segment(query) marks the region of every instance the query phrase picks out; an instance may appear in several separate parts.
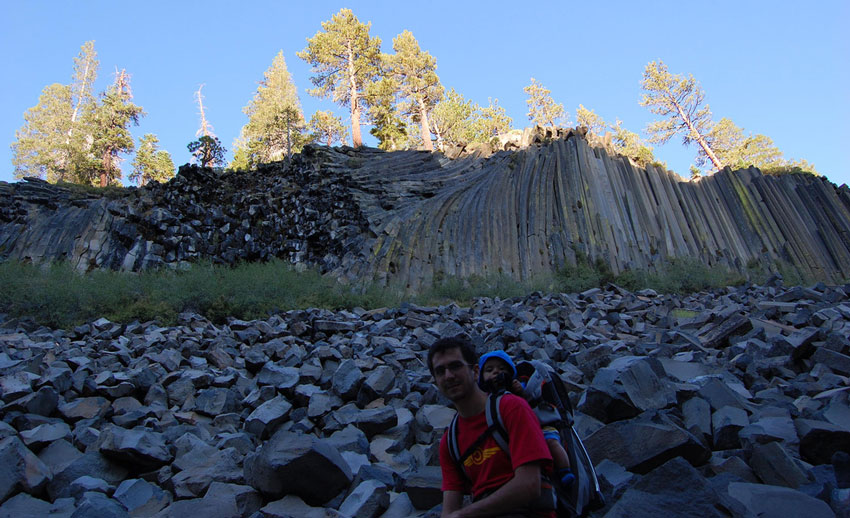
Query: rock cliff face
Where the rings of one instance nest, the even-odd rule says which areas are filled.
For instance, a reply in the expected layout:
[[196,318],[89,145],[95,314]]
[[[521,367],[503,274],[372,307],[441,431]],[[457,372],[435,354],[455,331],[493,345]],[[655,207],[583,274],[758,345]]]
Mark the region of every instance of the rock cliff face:
[[0,258],[37,261],[69,259],[81,269],[104,268],[135,270],[208,258],[223,263],[280,257],[297,264],[311,265],[348,279],[369,278],[414,289],[437,278],[502,273],[521,280],[575,262],[578,254],[605,261],[615,273],[628,269],[651,269],[668,258],[693,257],[709,265],[721,264],[742,270],[751,262],[787,262],[808,277],[834,282],[850,277],[850,188],[837,188],[825,179],[802,175],[764,176],[757,170],[723,171],[693,183],[659,167],[638,168],[627,159],[590,145],[582,135],[571,130],[552,139],[523,135],[524,149],[494,152],[477,148],[451,159],[441,154],[415,151],[388,153],[372,149],[309,147],[289,163],[270,164],[252,173],[218,172],[185,165],[170,183],[133,190],[116,199],[89,197],[36,181],[0,185]]

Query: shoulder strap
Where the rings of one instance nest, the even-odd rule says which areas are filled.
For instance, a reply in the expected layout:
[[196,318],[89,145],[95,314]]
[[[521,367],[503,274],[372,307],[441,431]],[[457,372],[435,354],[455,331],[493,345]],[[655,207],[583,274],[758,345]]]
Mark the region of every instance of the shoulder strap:
[[510,450],[508,444],[508,434],[505,428],[500,409],[500,403],[504,393],[497,394],[499,395],[489,394],[488,401],[485,412],[488,429],[493,428],[494,439],[503,451],[510,456]]
[[508,435],[503,423],[500,408],[500,402],[503,394],[494,395],[490,393],[485,410],[485,416],[488,427],[462,454],[460,451],[458,437],[458,414],[454,416],[448,428],[447,443],[450,455],[461,473],[465,473],[463,463],[484,441],[488,436],[492,434],[499,447],[510,457],[510,451],[508,445]]
[[458,463],[460,458],[460,454],[458,442],[458,429],[457,425],[458,417],[456,413],[449,425],[447,436],[447,443],[450,455],[455,462]]

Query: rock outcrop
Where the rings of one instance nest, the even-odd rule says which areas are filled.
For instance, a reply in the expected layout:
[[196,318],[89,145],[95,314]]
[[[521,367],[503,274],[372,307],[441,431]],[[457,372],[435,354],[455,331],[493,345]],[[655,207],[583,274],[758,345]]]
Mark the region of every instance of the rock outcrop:
[[363,279],[397,284],[414,290],[439,278],[502,274],[523,280],[576,262],[578,256],[605,262],[615,274],[628,269],[652,269],[672,258],[689,258],[742,271],[749,265],[787,263],[807,278],[839,283],[850,277],[850,187],[837,188],[825,179],[806,175],[766,176],[754,169],[721,172],[695,182],[684,181],[673,173],[652,165],[639,169],[626,157],[609,155],[602,147],[591,147],[581,133],[571,130],[552,134],[526,133],[501,144],[512,151],[496,151],[490,145],[446,152],[451,156],[420,151],[384,152],[373,149],[308,147],[290,163],[267,164],[252,172],[219,172],[185,165],[170,183],[133,190],[116,199],[86,196],[40,182],[0,183],[0,258],[36,261],[69,260],[80,269],[103,268],[134,270],[162,266],[178,267],[203,258],[227,264],[278,257],[295,264],[314,266],[348,280]]
[[453,415],[435,389],[425,364],[427,347],[441,336],[466,334],[481,352],[502,347],[517,359],[537,359],[553,365],[569,387],[576,411],[576,427],[598,469],[608,505],[593,516],[731,516],[848,517],[850,502],[850,286],[785,288],[778,282],[768,287],[743,286],[685,297],[661,296],[650,290],[631,293],[612,285],[578,294],[534,295],[510,300],[478,299],[471,308],[406,306],[368,311],[295,310],[252,322],[232,320],[220,327],[192,313],[182,314],[176,327],[162,327],[153,322],[120,324],[101,319],[66,332],[0,316],[0,517],[40,516],[277,517],[299,516],[374,517],[437,516],[440,499],[437,442]]

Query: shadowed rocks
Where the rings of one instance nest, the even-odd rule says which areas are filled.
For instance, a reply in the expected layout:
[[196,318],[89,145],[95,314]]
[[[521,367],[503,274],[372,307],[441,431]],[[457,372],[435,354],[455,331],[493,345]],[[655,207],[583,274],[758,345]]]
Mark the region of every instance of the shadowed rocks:
[[[848,442],[848,380],[835,356],[850,357],[850,285],[788,288],[776,282],[769,288],[749,285],[686,296],[632,293],[612,285],[580,294],[534,295],[506,300],[478,299],[469,307],[408,305],[365,311],[299,310],[249,322],[232,319],[220,326],[190,312],[180,315],[176,326],[163,327],[151,322],[120,325],[101,319],[69,331],[48,329],[0,315],[0,507],[0,516],[81,516],[98,509],[110,516],[266,516],[404,517],[434,515],[441,500],[438,442],[453,413],[434,387],[425,363],[428,346],[443,335],[463,333],[483,352],[502,347],[515,359],[538,359],[552,365],[567,383],[576,412],[576,427],[599,470],[608,506],[593,516],[721,515],[743,518],[787,508],[787,515],[810,508],[813,516],[841,516],[850,498],[850,446]],[[753,323],[728,332],[731,314]],[[700,337],[722,335],[723,341],[703,342]]]

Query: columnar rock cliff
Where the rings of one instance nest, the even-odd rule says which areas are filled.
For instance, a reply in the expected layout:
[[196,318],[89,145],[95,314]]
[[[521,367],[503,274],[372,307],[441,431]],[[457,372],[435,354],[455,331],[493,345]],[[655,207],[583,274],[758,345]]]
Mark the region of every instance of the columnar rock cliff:
[[371,149],[309,147],[289,163],[268,164],[255,172],[218,172],[185,165],[173,181],[132,191],[113,199],[84,195],[35,181],[0,185],[0,258],[40,261],[69,259],[81,269],[101,267],[134,270],[207,258],[226,263],[275,257],[314,266],[348,279],[370,278],[415,288],[436,278],[503,273],[522,280],[575,262],[578,255],[606,262],[614,272],[655,267],[670,258],[693,257],[709,265],[721,264],[742,270],[749,264],[787,262],[809,277],[834,282],[850,277],[850,189],[807,175],[766,176],[754,169],[721,172],[691,183],[657,166],[637,167],[630,160],[589,144],[582,134],[571,130],[521,149],[495,152],[480,148],[457,158],[422,151],[388,152]]

